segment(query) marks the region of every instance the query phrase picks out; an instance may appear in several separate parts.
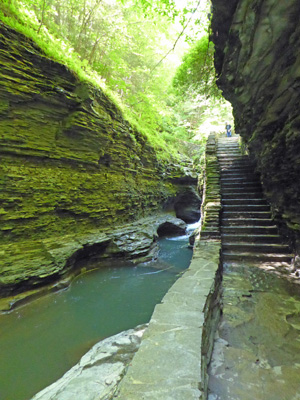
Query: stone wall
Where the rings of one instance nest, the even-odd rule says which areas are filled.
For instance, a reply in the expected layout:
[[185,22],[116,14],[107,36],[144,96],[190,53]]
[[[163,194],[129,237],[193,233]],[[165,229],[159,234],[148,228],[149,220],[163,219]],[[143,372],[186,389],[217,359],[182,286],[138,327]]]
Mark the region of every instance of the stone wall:
[[118,108],[102,91],[80,81],[64,66],[47,58],[31,40],[0,23],[0,153],[1,157],[0,174],[0,256],[1,260],[0,281],[0,292],[5,292],[16,286],[20,291],[26,282],[27,288],[48,278],[55,279],[61,274],[72,252],[83,246],[87,237],[94,237],[117,226],[161,210],[163,205],[181,193],[192,184],[196,184],[196,178],[186,178],[180,167],[164,164],[158,160],[147,139],[127,122]]
[[218,76],[218,84],[225,96],[233,104],[236,131],[244,140],[261,176],[264,191],[272,206],[273,213],[279,220],[283,219],[282,228],[287,232],[293,232],[293,236],[299,238],[300,228],[300,163],[299,159],[300,141],[300,120],[298,107],[300,92],[299,80],[300,76],[300,28],[298,22],[300,3],[296,0],[277,1],[273,0],[232,0],[224,2],[223,0],[213,0],[212,38],[216,48],[215,64]]

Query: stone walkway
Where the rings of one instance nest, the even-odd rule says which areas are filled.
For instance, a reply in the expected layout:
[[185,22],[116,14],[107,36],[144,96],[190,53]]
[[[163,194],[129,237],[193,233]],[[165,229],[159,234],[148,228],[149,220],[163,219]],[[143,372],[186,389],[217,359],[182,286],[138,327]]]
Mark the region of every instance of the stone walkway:
[[237,137],[218,139],[218,156],[221,168],[221,189],[223,210],[221,221],[223,269],[222,294],[223,312],[216,336],[210,369],[209,392],[208,400],[300,400],[300,383],[298,378],[300,371],[300,346],[299,335],[300,331],[299,316],[300,304],[299,285],[291,277],[291,256],[289,248],[278,234],[277,228],[271,217],[270,208],[264,198],[259,180],[248,158],[240,153]]

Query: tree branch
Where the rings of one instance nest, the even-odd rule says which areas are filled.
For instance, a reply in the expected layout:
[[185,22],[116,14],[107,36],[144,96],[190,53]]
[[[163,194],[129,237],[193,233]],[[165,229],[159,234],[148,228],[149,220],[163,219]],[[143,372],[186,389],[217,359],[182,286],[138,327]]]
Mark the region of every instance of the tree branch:
[[172,51],[174,51],[177,44],[179,40],[185,31],[187,27],[191,21],[193,17],[193,16],[199,7],[201,2],[201,0],[199,0],[195,9],[193,10],[191,15],[187,22],[184,26],[182,30],[175,41],[173,46],[161,59],[151,70],[150,73],[152,73],[167,57]]

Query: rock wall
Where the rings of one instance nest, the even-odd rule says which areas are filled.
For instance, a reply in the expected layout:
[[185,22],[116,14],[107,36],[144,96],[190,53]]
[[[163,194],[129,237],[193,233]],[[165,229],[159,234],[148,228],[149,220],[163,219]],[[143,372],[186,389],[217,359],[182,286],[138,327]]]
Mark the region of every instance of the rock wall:
[[0,256],[1,260],[0,275],[0,293],[12,288],[16,284],[21,285],[27,281],[27,287],[48,277],[56,278],[63,272],[66,257],[85,243],[81,239],[132,221],[161,209],[163,204],[182,192],[185,186],[197,182],[192,178],[185,181],[179,167],[170,167],[159,162],[154,151],[145,137],[124,120],[120,111],[102,91],[80,81],[64,66],[47,58],[31,40],[0,23],[0,152],[1,156],[0,175]]
[[264,191],[270,202],[275,216],[280,220],[284,220],[282,227],[299,241],[300,227],[300,120],[298,107],[300,92],[300,57],[299,53],[300,39],[300,28],[298,22],[300,3],[296,0],[277,1],[273,0],[230,0],[225,2],[221,0],[213,0],[212,38],[216,47],[215,64],[218,76],[218,84],[225,96],[233,104],[236,132],[241,135],[260,173]]

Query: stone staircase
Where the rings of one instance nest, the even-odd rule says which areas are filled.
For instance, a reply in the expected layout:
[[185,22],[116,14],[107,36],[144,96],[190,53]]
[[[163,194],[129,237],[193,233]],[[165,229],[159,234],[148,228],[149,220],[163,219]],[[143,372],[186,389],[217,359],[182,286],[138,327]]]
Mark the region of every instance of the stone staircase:
[[238,142],[238,137],[227,137],[218,139],[217,153],[221,174],[221,191],[222,205],[221,226],[222,250],[223,262],[286,262],[290,262],[292,257],[288,245],[282,243],[282,239],[278,234],[277,228],[271,217],[270,206],[264,198],[258,175],[254,173],[254,169],[248,157],[241,154]]

